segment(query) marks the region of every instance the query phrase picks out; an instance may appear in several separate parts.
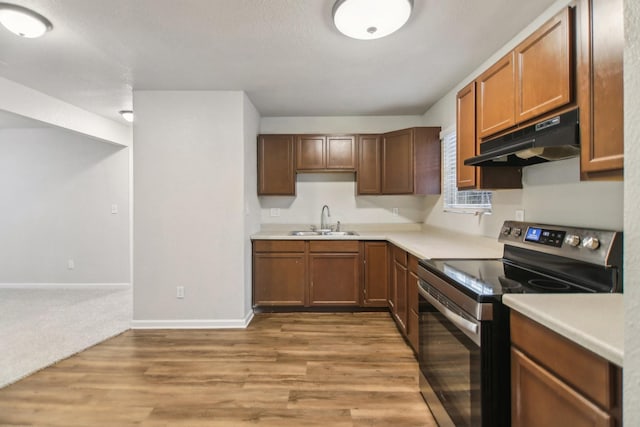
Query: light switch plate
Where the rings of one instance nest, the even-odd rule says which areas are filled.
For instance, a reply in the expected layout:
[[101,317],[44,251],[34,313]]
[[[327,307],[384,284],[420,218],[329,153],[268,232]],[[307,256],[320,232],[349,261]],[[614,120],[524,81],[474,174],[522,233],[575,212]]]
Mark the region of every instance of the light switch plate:
[[518,221],[524,221],[524,210],[516,210],[515,213],[515,220]]
[[278,208],[271,208],[270,211],[270,216],[273,217],[279,217],[280,215],[280,209]]

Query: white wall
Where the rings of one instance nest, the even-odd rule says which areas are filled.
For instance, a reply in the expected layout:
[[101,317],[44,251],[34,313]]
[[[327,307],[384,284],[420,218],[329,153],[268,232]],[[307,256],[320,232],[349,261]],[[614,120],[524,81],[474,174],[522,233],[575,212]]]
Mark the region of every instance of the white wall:
[[[501,225],[505,219],[515,219],[515,209],[525,209],[525,220],[546,223],[585,226],[619,230],[623,228],[623,182],[579,182],[579,163],[577,158],[527,167],[523,169],[523,190],[501,190],[494,192],[493,211],[491,215],[477,216],[442,212],[442,197],[434,202],[427,215],[425,222],[431,225],[453,229],[472,234],[480,234],[492,237],[497,236]],[[445,129],[455,128],[456,112],[455,100],[457,91],[466,85],[497,60],[507,53],[542,24],[568,4],[569,0],[560,0],[555,3],[513,39],[470,74],[425,113],[424,118],[425,126],[441,126]]]
[[[296,197],[280,197],[276,196],[260,197],[260,204],[262,208],[261,223],[306,224],[319,225],[321,208],[325,204],[329,205],[332,215],[329,222],[334,223],[339,220],[345,224],[376,223],[412,223],[423,222],[425,215],[425,196],[356,196],[355,175],[351,173],[305,173],[297,175]],[[259,133],[380,133],[422,125],[423,116],[347,116],[345,117],[262,117]],[[271,216],[271,208],[278,208],[280,216],[276,217]],[[393,216],[392,208],[398,208],[398,216]]]
[[[165,326],[192,327],[241,326],[245,323],[245,233],[244,160],[245,148],[243,114],[244,93],[239,92],[175,91],[134,91],[134,104],[136,119],[134,127],[134,180],[135,200],[134,223],[134,327],[160,327]],[[185,299],[176,299],[176,286],[185,286]]]
[[640,69],[640,3],[636,0],[625,0],[625,31],[626,43],[624,56],[625,136],[625,201],[625,215],[624,219],[625,241],[625,355],[623,376],[624,424],[628,426],[640,426],[640,406],[637,402],[637,397],[640,392],[640,249],[640,217],[638,206],[640,199],[640,170],[637,165],[640,164],[640,80],[636,71]]
[[244,179],[245,209],[244,213],[245,217],[244,232],[244,270],[245,274],[244,281],[244,305],[245,313],[249,313],[252,308],[252,248],[250,236],[260,230],[260,204],[257,195],[257,136],[259,132],[260,116],[255,107],[244,93],[243,100],[243,113],[244,163]]
[[[130,283],[129,265],[129,149],[97,141],[76,133],[54,128],[0,129],[0,218],[0,283]],[[68,259],[74,259],[75,267],[72,271],[66,267]],[[118,204],[118,214],[111,214],[111,204]]]

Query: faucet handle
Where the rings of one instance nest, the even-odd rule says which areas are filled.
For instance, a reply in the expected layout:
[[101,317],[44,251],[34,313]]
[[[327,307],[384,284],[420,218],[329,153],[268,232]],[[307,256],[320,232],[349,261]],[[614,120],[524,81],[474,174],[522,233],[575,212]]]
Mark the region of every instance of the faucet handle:
[[337,232],[341,231],[340,228],[341,224],[339,220],[338,222],[337,220],[336,227],[335,231],[339,231]]
[[316,226],[314,225],[310,225],[310,230],[315,232],[316,230]]

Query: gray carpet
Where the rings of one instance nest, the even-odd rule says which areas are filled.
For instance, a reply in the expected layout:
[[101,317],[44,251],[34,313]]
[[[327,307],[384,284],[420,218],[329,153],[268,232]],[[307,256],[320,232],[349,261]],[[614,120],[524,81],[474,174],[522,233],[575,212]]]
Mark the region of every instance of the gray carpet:
[[34,289],[0,288],[0,388],[17,381],[30,374],[129,329],[132,316],[132,292],[130,287],[80,287],[76,288]]

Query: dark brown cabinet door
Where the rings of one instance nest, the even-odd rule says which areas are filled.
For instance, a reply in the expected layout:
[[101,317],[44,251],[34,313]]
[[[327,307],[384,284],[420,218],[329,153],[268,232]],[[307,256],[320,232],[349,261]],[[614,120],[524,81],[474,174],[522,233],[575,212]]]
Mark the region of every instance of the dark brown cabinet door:
[[300,135],[296,137],[296,147],[297,153],[296,170],[320,170],[325,169],[326,165],[325,154],[325,147],[326,137],[324,136],[312,135]]
[[414,189],[414,166],[413,129],[408,129],[389,133],[382,136],[382,160],[381,189],[383,194],[412,194]]
[[514,53],[511,52],[496,63],[476,79],[477,115],[477,129],[478,137],[482,138],[516,125],[515,110],[515,74]]
[[358,135],[358,157],[357,180],[357,193],[362,195],[371,194],[380,194],[381,190],[381,140],[380,135]]
[[542,26],[515,49],[516,65],[516,121],[521,122],[534,118],[569,103],[571,99],[572,78],[573,74],[572,66],[572,38],[573,30],[571,9],[565,8],[564,10]]
[[456,162],[457,184],[458,189],[471,189],[476,188],[476,167],[464,165],[464,160],[476,155],[476,98],[475,81],[471,83],[457,93],[457,132],[456,136],[457,140],[457,157]]
[[401,265],[398,261],[394,261],[394,279],[395,297],[396,303],[394,307],[394,314],[401,330],[406,334],[407,316],[407,289],[408,271],[406,266]]
[[305,305],[305,290],[306,286],[305,275],[305,253],[254,253],[254,270],[253,275],[254,279],[253,300],[254,305],[286,306],[290,305],[301,306]]
[[513,347],[511,353],[512,409],[512,427],[536,427],[540,426],[551,427],[611,427],[615,424],[611,416],[557,377]]
[[310,282],[309,293],[311,306],[329,305],[333,306],[340,305],[357,306],[359,302],[359,270],[360,258],[358,253],[314,253],[309,255],[309,274]]
[[580,110],[581,148],[581,171],[584,179],[613,178],[621,179],[624,163],[623,110],[623,63],[624,31],[623,0],[579,0],[577,10],[578,58],[578,99]]
[[326,169],[337,170],[356,170],[356,144],[354,136],[327,136],[326,141]]
[[419,278],[417,274],[418,260],[415,256],[409,255],[408,264],[407,302],[407,333],[410,344],[416,354],[418,353],[419,337],[419,301],[418,294]]
[[388,305],[387,301],[388,297],[387,242],[364,242],[364,294],[363,305],[369,307],[385,307]]
[[295,195],[294,147],[294,135],[260,135],[258,139],[258,195]]

